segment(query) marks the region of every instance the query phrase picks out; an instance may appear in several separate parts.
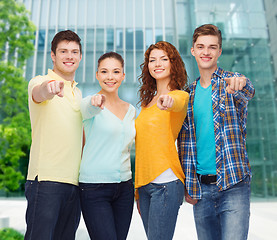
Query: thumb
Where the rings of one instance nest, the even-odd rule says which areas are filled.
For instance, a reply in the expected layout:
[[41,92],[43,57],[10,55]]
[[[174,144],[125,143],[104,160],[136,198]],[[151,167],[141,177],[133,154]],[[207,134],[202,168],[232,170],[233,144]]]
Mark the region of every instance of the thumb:
[[102,109],[104,109],[105,102],[106,100],[106,96],[103,94],[101,94],[101,103],[99,107]]
[[229,85],[231,81],[231,79],[230,78],[226,78],[224,79],[227,84]]
[[60,81],[59,84],[60,89],[63,89],[64,87],[64,82],[62,81]]
[[102,104],[105,103],[106,99],[106,96],[103,94],[101,94],[102,98],[101,99]]
[[60,97],[63,97],[64,95],[64,82],[62,81],[60,81],[59,84],[60,91],[57,95]]

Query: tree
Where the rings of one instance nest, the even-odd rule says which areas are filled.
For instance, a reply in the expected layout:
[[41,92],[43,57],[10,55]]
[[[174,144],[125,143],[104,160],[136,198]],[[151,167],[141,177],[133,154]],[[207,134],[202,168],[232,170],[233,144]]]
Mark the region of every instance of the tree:
[[7,191],[16,191],[23,182],[25,173],[21,170],[26,168],[28,155],[31,141],[31,131],[28,110],[28,103],[27,82],[23,76],[23,69],[27,59],[33,54],[34,46],[33,41],[35,37],[35,26],[29,19],[29,14],[24,5],[13,0],[0,0],[0,90],[1,93],[0,98],[0,189]]

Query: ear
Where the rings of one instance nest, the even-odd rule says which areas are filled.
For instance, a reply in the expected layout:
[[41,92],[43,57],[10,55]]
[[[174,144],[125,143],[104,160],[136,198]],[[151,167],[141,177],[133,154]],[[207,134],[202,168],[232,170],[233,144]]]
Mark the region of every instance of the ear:
[[191,53],[194,57],[195,56],[194,53],[194,49],[195,48],[191,47]]
[[56,56],[53,51],[51,51],[51,58],[54,63],[55,61]]
[[125,78],[125,73],[123,73],[122,82]]
[[99,80],[98,75],[98,70],[96,73],[96,79]]
[[222,48],[220,48],[219,52],[219,56],[221,56],[222,52]]

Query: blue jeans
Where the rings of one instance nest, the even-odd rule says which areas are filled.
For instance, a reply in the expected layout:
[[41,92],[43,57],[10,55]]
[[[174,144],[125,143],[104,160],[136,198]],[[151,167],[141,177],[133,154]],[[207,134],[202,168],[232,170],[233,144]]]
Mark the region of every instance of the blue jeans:
[[25,185],[25,195],[28,203],[26,213],[26,218],[27,228],[24,240],[74,240],[76,231],[78,227],[81,213],[80,206],[79,190],[78,187],[71,184],[62,183],[47,181],[38,182],[37,180],[32,181],[28,180]]
[[203,196],[193,208],[196,227],[198,238],[200,240],[246,240],[248,235],[250,212],[250,177],[248,176],[241,182],[226,190],[220,192],[215,184],[205,185],[207,184],[201,184],[202,192]]
[[139,198],[139,202],[141,215],[144,227],[148,240],[171,240],[173,237],[177,218],[178,212],[180,207],[183,202],[184,196],[184,184],[179,180],[160,184],[150,183],[142,187],[138,188]]
[[132,217],[134,200],[134,188],[132,180],[119,183],[103,183],[99,184],[87,183],[80,183],[81,201],[81,208],[84,219],[89,235],[92,240],[125,240],[127,237]]

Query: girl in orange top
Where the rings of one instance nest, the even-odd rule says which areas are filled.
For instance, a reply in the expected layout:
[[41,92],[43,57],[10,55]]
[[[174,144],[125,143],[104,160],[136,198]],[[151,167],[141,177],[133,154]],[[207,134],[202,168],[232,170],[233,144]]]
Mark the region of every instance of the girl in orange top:
[[175,143],[184,120],[186,116],[189,94],[183,90],[187,87],[187,75],[184,64],[178,52],[174,46],[167,42],[162,41],[151,45],[145,53],[145,59],[143,64],[141,65],[142,73],[140,77],[141,83],[139,92],[140,94],[141,111],[135,122],[136,128],[136,162],[135,185],[138,197],[137,205],[141,215],[148,240],[170,240],[173,236],[179,208],[183,201],[184,193],[184,174],[178,156]]

